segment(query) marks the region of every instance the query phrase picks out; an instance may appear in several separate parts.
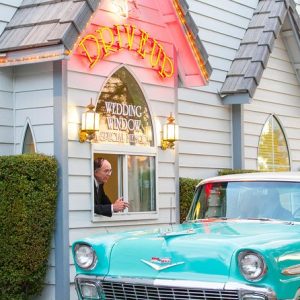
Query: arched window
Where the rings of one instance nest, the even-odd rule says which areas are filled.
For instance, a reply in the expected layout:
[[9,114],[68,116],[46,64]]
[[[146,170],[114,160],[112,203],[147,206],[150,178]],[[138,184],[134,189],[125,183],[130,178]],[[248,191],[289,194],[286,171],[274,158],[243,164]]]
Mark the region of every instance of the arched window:
[[22,152],[23,154],[28,153],[36,153],[35,143],[33,137],[32,131],[29,122],[27,122],[24,136],[23,141]]
[[288,148],[286,139],[283,131],[277,119],[274,115],[271,115],[264,126],[261,134],[258,149],[258,169],[264,171],[274,171],[272,172],[281,171],[290,171],[290,160]]
[[121,67],[109,78],[101,92],[97,102],[96,111],[100,113],[100,131],[97,137],[98,142],[114,144],[115,143],[127,145],[144,146],[153,146],[153,138],[152,121],[146,100],[140,86],[132,75],[125,67]]
[[100,129],[93,144],[94,152],[94,157],[101,157],[107,159],[111,163],[113,171],[108,182],[105,185],[105,191],[112,202],[119,197],[123,196],[125,200],[129,202],[129,206],[128,211],[123,214],[132,213],[145,216],[147,212],[153,216],[153,212],[156,212],[156,179],[155,181],[156,149],[154,146],[154,133],[152,121],[149,109],[143,91],[134,77],[125,67],[121,67],[106,82],[97,100],[96,110],[100,115]]

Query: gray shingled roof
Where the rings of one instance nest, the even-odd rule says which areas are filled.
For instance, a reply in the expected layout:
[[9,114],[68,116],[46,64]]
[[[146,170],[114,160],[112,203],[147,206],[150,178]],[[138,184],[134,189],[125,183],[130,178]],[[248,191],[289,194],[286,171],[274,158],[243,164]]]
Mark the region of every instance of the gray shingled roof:
[[24,0],[11,20],[6,27],[0,37],[0,53],[17,50],[53,45],[63,44],[66,49],[71,50],[78,36],[85,26],[90,17],[99,5],[100,0],[67,0],[63,1],[53,0]]
[[[269,57],[273,49],[275,40],[278,36],[284,25],[292,28],[284,28],[287,30],[293,30],[295,35],[298,36],[299,28],[299,18],[294,1],[284,0],[260,0],[250,23],[234,59],[220,92],[221,97],[231,96],[236,96],[239,94],[247,94],[248,98],[252,98],[262,76],[264,69],[266,68]],[[229,98],[224,98],[224,103],[232,104],[233,102]],[[240,103],[244,103],[246,97],[240,97]],[[290,22],[285,22],[287,15]],[[291,25],[284,24],[284,22],[290,24]]]
[[[34,52],[37,56],[46,53],[57,53],[56,59],[62,58],[66,50],[71,50],[79,35],[85,27],[87,22],[101,1],[99,0],[24,0],[0,36],[0,61],[2,56],[10,59],[10,62],[1,64],[2,67],[9,64],[15,60],[16,64],[21,63],[23,58],[29,57]],[[211,73],[211,67],[208,61],[208,56],[203,45],[198,36],[198,29],[189,12],[186,0],[179,0],[187,25],[195,40],[197,47],[209,76]],[[26,63],[26,58],[23,62]]]

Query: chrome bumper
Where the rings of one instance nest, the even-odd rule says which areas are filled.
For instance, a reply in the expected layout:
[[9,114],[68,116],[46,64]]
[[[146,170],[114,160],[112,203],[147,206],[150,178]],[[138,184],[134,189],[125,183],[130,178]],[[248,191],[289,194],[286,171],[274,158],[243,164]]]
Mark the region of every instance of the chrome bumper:
[[105,294],[105,299],[110,300],[116,299],[120,300],[125,299],[129,296],[133,299],[139,300],[144,299],[192,299],[214,299],[219,300],[223,299],[238,300],[246,299],[267,300],[277,300],[275,292],[269,288],[255,287],[244,284],[232,283],[212,283],[195,281],[183,280],[148,279],[132,278],[98,277],[93,276],[77,275],[75,279],[76,289],[80,300],[87,299],[83,295],[83,287],[90,286],[94,289],[94,293],[99,297],[94,299],[102,299]]

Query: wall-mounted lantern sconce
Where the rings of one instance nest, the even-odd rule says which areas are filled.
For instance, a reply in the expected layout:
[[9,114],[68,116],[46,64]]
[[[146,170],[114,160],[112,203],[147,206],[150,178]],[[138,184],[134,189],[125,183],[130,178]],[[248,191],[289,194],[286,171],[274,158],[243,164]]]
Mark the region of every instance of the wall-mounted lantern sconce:
[[92,99],[91,98],[91,103],[87,106],[88,110],[82,114],[82,118],[81,129],[79,135],[79,141],[82,143],[86,141],[91,141],[95,136],[96,131],[99,131],[99,125],[100,127],[99,120],[100,120],[99,113],[96,113],[94,109],[95,109],[95,107],[92,103]]
[[172,113],[170,113],[170,115],[167,120],[166,124],[164,124],[162,134],[161,146],[162,150],[170,149],[174,149],[174,142],[178,140],[179,132],[178,125],[175,124],[175,119],[172,115]]
[[125,18],[129,17],[128,16],[128,1],[126,0],[112,0],[112,3],[115,13]]

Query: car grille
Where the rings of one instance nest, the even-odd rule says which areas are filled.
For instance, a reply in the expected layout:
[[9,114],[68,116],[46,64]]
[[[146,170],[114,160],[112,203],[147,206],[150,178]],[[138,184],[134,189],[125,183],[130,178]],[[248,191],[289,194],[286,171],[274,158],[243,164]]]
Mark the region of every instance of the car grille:
[[150,286],[131,284],[126,283],[110,282],[104,281],[102,283],[102,287],[105,294],[105,299],[108,300],[146,300],[144,299],[158,300],[162,299],[167,300],[172,300],[170,299],[179,300],[191,299],[196,300],[232,300],[239,299],[237,291],[229,290],[213,290],[209,289],[205,290],[171,287],[162,287]]

